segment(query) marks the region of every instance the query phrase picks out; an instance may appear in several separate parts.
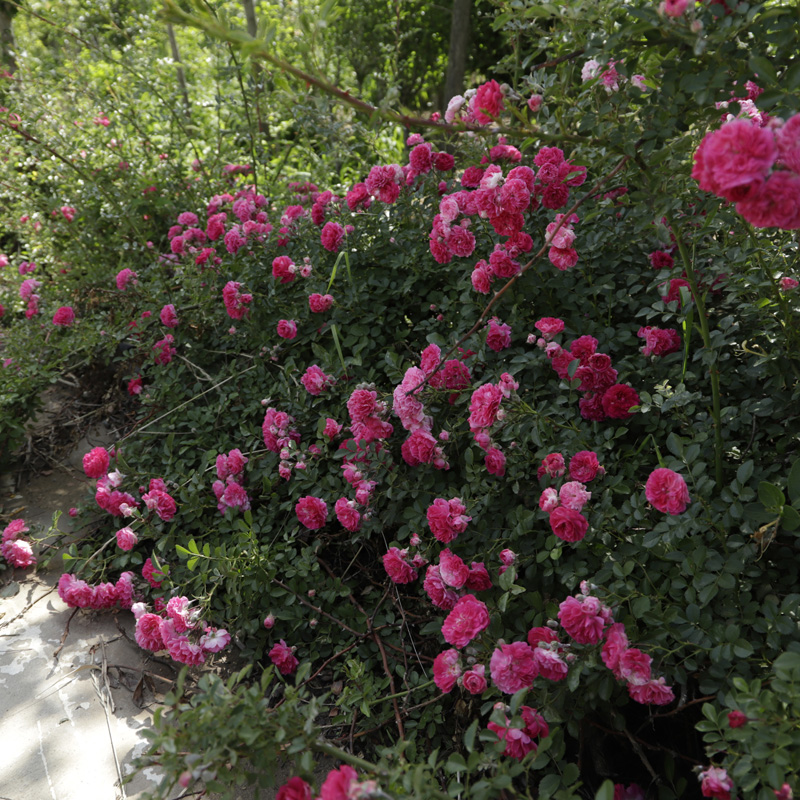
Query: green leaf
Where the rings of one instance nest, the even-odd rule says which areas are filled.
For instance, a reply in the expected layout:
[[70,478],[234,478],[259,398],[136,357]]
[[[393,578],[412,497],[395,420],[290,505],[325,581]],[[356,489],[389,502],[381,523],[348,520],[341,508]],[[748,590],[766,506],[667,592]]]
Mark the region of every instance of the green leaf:
[[539,785],[539,798],[550,798],[561,786],[561,777],[557,774],[549,774],[543,778]]
[[475,739],[478,727],[479,719],[475,718],[465,732],[463,738],[465,747],[469,753],[472,753]]
[[758,494],[759,500],[766,509],[778,512],[785,503],[785,497],[782,491],[775,485],[762,480],[758,487]]
[[614,793],[615,789],[613,781],[607,779],[599,788],[595,796],[595,800],[614,800]]
[[666,441],[667,447],[674,456],[681,458],[684,452],[682,439],[674,433],[670,433]]
[[753,460],[748,460],[739,467],[737,471],[737,480],[741,486],[745,485],[752,475],[754,470],[754,464]]
[[800,514],[793,506],[785,505],[781,515],[781,527],[787,531],[794,531],[800,528]]
[[467,766],[463,756],[457,753],[455,753],[450,755],[445,765],[445,770],[450,773],[466,772]]
[[792,466],[788,478],[787,485],[787,489],[791,502],[794,503],[800,499],[800,459],[797,459]]
[[766,57],[754,53],[749,56],[749,65],[750,69],[758,78],[760,84],[767,82],[774,84],[778,82],[777,72],[772,64]]

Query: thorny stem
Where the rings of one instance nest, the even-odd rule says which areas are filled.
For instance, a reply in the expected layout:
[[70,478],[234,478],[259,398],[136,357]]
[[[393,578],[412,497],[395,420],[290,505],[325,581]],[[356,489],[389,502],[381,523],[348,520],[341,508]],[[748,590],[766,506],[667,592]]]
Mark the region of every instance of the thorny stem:
[[699,288],[695,272],[684,241],[673,219],[668,214],[667,219],[675,237],[697,310],[700,329],[703,345],[711,357],[709,368],[712,397],[712,417],[714,421],[715,463],[715,476],[717,487],[721,489],[723,482],[723,443],[721,425],[721,401],[720,378],[717,356],[711,344],[708,316],[704,300]]

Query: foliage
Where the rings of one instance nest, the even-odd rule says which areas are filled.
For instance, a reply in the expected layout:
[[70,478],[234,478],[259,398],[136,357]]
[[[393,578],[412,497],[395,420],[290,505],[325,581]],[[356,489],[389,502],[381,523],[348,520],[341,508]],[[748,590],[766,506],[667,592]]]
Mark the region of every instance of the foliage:
[[[313,220],[310,207],[325,188],[343,195],[374,166],[394,160],[397,131],[367,133],[337,165],[338,154],[293,192],[278,181],[281,152],[242,138],[255,167],[254,178],[212,170],[190,183],[193,142],[206,164],[211,123],[189,139],[175,120],[180,145],[167,161],[169,190],[147,200],[148,230],[139,227],[140,199],[130,183],[148,182],[161,163],[143,158],[112,199],[130,213],[116,242],[101,236],[101,221],[113,215],[102,179],[62,196],[80,216],[45,227],[39,238],[14,225],[20,252],[93,256],[92,270],[59,277],[50,272],[52,297],[74,296],[79,322],[67,331],[44,326],[38,356],[54,374],[82,351],[103,353],[117,364],[120,386],[142,377],[143,391],[127,401],[137,424],[114,450],[123,491],[162,478],[179,511],[173,518],[141,505],[127,520],[139,541],[131,551],[113,547],[118,518],[107,519],[98,539],[73,545],[65,557],[68,569],[94,584],[151,560],[168,575],[161,586],[136,585],[149,606],[187,596],[209,626],[226,627],[254,682],[202,677],[193,697],[179,685],[157,721],[149,760],[167,769],[168,778],[228,791],[242,778],[265,782],[279,753],[298,757],[298,771],[309,774],[311,749],[337,757],[377,780],[390,796],[613,796],[608,778],[664,799],[696,795],[692,765],[726,767],[740,798],[770,798],[785,783],[797,785],[797,531],[800,526],[798,294],[780,283],[795,273],[795,233],[746,225],[732,206],[699,191],[691,176],[691,154],[748,79],[764,88],[757,109],[787,119],[798,111],[797,31],[789,8],[776,3],[703,4],[671,18],[649,3],[504,3],[495,21],[514,46],[497,70],[513,84],[497,117],[507,139],[496,151],[496,124],[429,124],[425,134],[434,151],[455,155],[455,170],[407,171],[396,198],[352,211],[342,197],[329,199]],[[436,218],[466,169],[496,161],[506,177],[518,147],[522,165],[537,166],[540,198],[551,144],[589,173],[569,186],[569,201],[526,206],[530,251],[487,295],[477,293],[469,280],[478,259],[487,260],[506,239],[490,216],[460,213],[476,245],[461,257],[436,251]],[[440,564],[444,544],[467,564],[484,563],[493,587],[474,590],[489,614],[489,626],[465,644],[451,641],[444,610],[414,581],[391,582],[383,563],[392,546],[419,556],[417,564]],[[675,698],[663,705],[636,702],[636,680],[615,675],[599,642],[570,631],[563,604],[592,596]],[[638,399],[593,421],[576,361],[558,375],[534,323],[557,316],[566,326],[556,339],[564,349],[580,336],[610,358],[615,382],[634,388]],[[561,536],[540,504],[568,479],[542,464],[551,455],[594,451],[605,473],[581,480],[589,490],[586,536]],[[559,631],[564,680],[539,675],[518,690],[502,688],[492,664],[504,644],[525,642],[533,627]],[[336,142],[341,107],[273,72],[286,98],[298,91],[295,116],[284,116],[287,148],[302,134],[310,146],[329,130]],[[59,134],[45,119],[35,141],[5,130],[17,143],[17,179],[56,209],[52,175],[38,185],[44,133]],[[13,396],[37,367],[23,353],[32,323],[17,302],[6,340],[22,372],[4,370],[4,393]],[[408,372],[431,344],[469,369],[469,380],[446,387]],[[420,399],[440,462],[410,457],[401,398]],[[483,664],[489,688],[472,694],[460,684],[442,691],[438,659],[451,645],[461,651],[461,671]],[[266,49],[198,6],[175,18],[216,33],[256,61]],[[519,760],[503,756],[497,731],[528,725],[534,705],[549,727]],[[356,425],[350,401],[356,389],[374,391],[393,434],[370,435]],[[678,514],[660,511],[650,478],[656,469],[680,474],[691,501]],[[181,213],[207,218],[224,210],[227,236],[201,243],[185,240],[186,222],[167,235]],[[449,542],[437,531],[428,511],[437,500],[460,498],[470,518]],[[468,424],[478,388],[503,386],[501,409],[490,426]],[[217,461],[237,447],[248,460],[235,482],[248,501],[224,502],[225,477]],[[641,327],[673,328],[681,345],[661,357],[642,354]],[[557,270],[549,246],[559,232],[573,234],[578,264]],[[262,429],[268,408],[290,415],[277,450]],[[301,664],[295,676],[278,677],[276,647],[284,640]],[[328,504],[325,524],[303,524],[303,498],[320,498]],[[318,394],[301,377],[316,366],[333,379]],[[337,108],[329,128],[313,128],[302,115]],[[114,275],[123,265],[138,272],[138,284],[115,290]],[[304,54],[306,73],[316,87],[331,88],[315,70],[326,65]],[[360,514],[360,524],[333,509],[338,498]],[[331,308],[318,312],[308,296],[332,294]],[[158,314],[166,303],[178,312],[168,331]],[[510,325],[511,344],[498,348],[499,322]],[[327,419],[356,430],[329,437]],[[544,98],[538,113],[524,103],[533,91]],[[729,710],[742,711],[747,724],[730,727]],[[553,219],[574,206],[579,220]]]

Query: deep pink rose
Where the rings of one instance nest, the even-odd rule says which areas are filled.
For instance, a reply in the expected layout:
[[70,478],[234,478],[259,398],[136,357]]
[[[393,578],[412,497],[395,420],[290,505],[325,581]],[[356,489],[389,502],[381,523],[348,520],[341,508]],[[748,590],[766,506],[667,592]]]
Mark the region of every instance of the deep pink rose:
[[327,222],[321,232],[321,243],[324,248],[331,252],[338,252],[345,235],[345,230],[340,224],[333,222]]
[[435,683],[442,693],[448,693],[452,690],[461,674],[461,670],[458,651],[454,649],[449,649],[439,654],[434,660],[433,666],[434,680]]
[[56,311],[53,317],[53,324],[60,327],[68,327],[72,325],[75,319],[75,314],[73,308],[70,306],[63,306]]
[[177,315],[175,307],[173,304],[167,304],[162,309],[160,313],[160,320],[165,327],[172,328],[177,327],[179,321]]
[[312,496],[305,496],[298,501],[295,507],[296,514],[300,522],[307,528],[311,530],[316,530],[321,528],[325,525],[327,517],[327,505],[322,499]]
[[314,293],[309,296],[309,308],[314,313],[322,313],[328,310],[332,307],[334,300],[333,296],[328,294],[324,295]]
[[482,694],[487,687],[487,681],[485,675],[485,666],[481,664],[477,664],[471,669],[464,672],[461,679],[463,688],[473,695]]
[[504,96],[499,84],[495,80],[491,80],[478,87],[477,91],[473,98],[471,105],[472,112],[475,119],[480,125],[488,125],[494,117],[496,119],[504,108]]
[[278,789],[275,800],[312,800],[312,791],[310,785],[297,776],[293,777],[285,784]]
[[606,415],[613,419],[627,419],[632,416],[631,408],[640,404],[640,399],[638,393],[631,387],[624,384],[615,384],[605,391],[601,400],[603,409]]
[[279,337],[290,340],[296,337],[297,333],[297,326],[294,320],[280,320],[277,326],[277,333]]
[[610,610],[604,606],[596,597],[586,597],[581,601],[574,597],[569,597],[560,604],[558,617],[567,633],[577,642],[583,644],[596,644],[602,639],[605,626],[611,617]]
[[738,202],[760,187],[778,156],[778,152],[773,131],[746,119],[737,119],[726,123],[717,130],[707,134],[695,154],[692,175],[698,181],[700,190],[711,192],[732,202]]
[[383,557],[384,568],[392,581],[398,584],[406,584],[411,582],[417,578],[418,574],[412,565],[408,562],[408,550],[395,547],[390,547]]
[[108,471],[110,459],[108,453],[105,448],[99,447],[95,447],[90,452],[83,456],[82,462],[85,473],[89,478],[100,478],[105,475]]
[[591,482],[597,475],[603,475],[606,471],[599,465],[597,454],[593,451],[578,451],[572,458],[569,463],[569,470],[570,478],[575,481],[579,481],[585,484]]
[[550,513],[549,521],[554,534],[559,538],[565,541],[573,543],[582,540],[585,536],[588,529],[588,521],[580,512],[568,507],[563,506],[559,506]]
[[272,662],[283,675],[293,674],[299,665],[299,662],[293,653],[291,648],[287,646],[285,641],[281,638],[280,642],[274,645],[269,652],[269,656]]
[[472,518],[465,515],[466,508],[458,497],[448,501],[441,498],[436,498],[433,503],[427,510],[426,515],[428,523],[435,537],[441,542],[447,544],[453,540],[466,529],[467,524]]
[[442,625],[442,633],[445,641],[457,648],[463,647],[475,638],[488,627],[490,620],[486,604],[469,594],[460,598]]
[[493,683],[502,693],[513,694],[523,688],[531,686],[538,672],[532,648],[525,642],[512,642],[495,649],[492,655],[490,663],[490,672]]
[[646,499],[658,510],[673,515],[683,513],[690,501],[688,490],[684,478],[679,474],[667,468],[657,468],[648,477],[645,487]]

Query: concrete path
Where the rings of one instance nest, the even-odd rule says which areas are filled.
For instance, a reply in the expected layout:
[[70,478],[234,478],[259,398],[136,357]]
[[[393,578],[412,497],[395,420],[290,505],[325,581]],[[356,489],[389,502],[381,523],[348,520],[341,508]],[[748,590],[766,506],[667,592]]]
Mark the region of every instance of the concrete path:
[[[147,748],[141,733],[149,724],[156,699],[169,688],[174,672],[157,663],[133,642],[133,616],[128,612],[79,612],[75,615],[60,599],[54,589],[62,570],[56,561],[49,572],[35,573],[32,569],[15,571],[11,583],[9,571],[2,574],[0,595],[0,800],[111,800],[140,798],[161,780],[151,769],[137,776],[127,785],[120,780],[133,772],[132,759]],[[100,434],[84,442],[66,464],[30,482],[22,491],[0,497],[4,515],[24,518],[28,525],[49,527],[54,511],[61,510],[60,531],[70,531],[74,521],[67,515],[68,508],[88,502],[90,486],[79,467],[82,454],[103,441]]]
[[[130,612],[97,612],[67,608],[55,590],[62,568],[55,559],[49,571],[20,570],[0,573],[0,800],[142,800],[163,778],[152,768],[135,775],[132,761],[148,748],[141,731],[148,729],[159,698],[168,691],[177,672],[137,646],[133,640],[134,617]],[[35,525],[48,531],[55,511],[62,511],[58,530],[78,533],[84,514],[72,520],[67,513],[70,507],[93,506],[93,482],[86,479],[81,466],[82,455],[95,446],[110,444],[103,431],[98,431],[80,444],[68,461],[31,481],[17,493],[0,490],[0,530],[13,518],[22,517],[33,531]],[[316,769],[318,785],[335,765],[322,760]],[[282,768],[274,778],[278,787],[294,773]],[[255,791],[242,789],[236,800],[253,800]],[[168,797],[172,800],[186,790],[176,788]],[[274,792],[261,792],[262,799],[274,798]],[[133,775],[129,784],[121,779]]]

